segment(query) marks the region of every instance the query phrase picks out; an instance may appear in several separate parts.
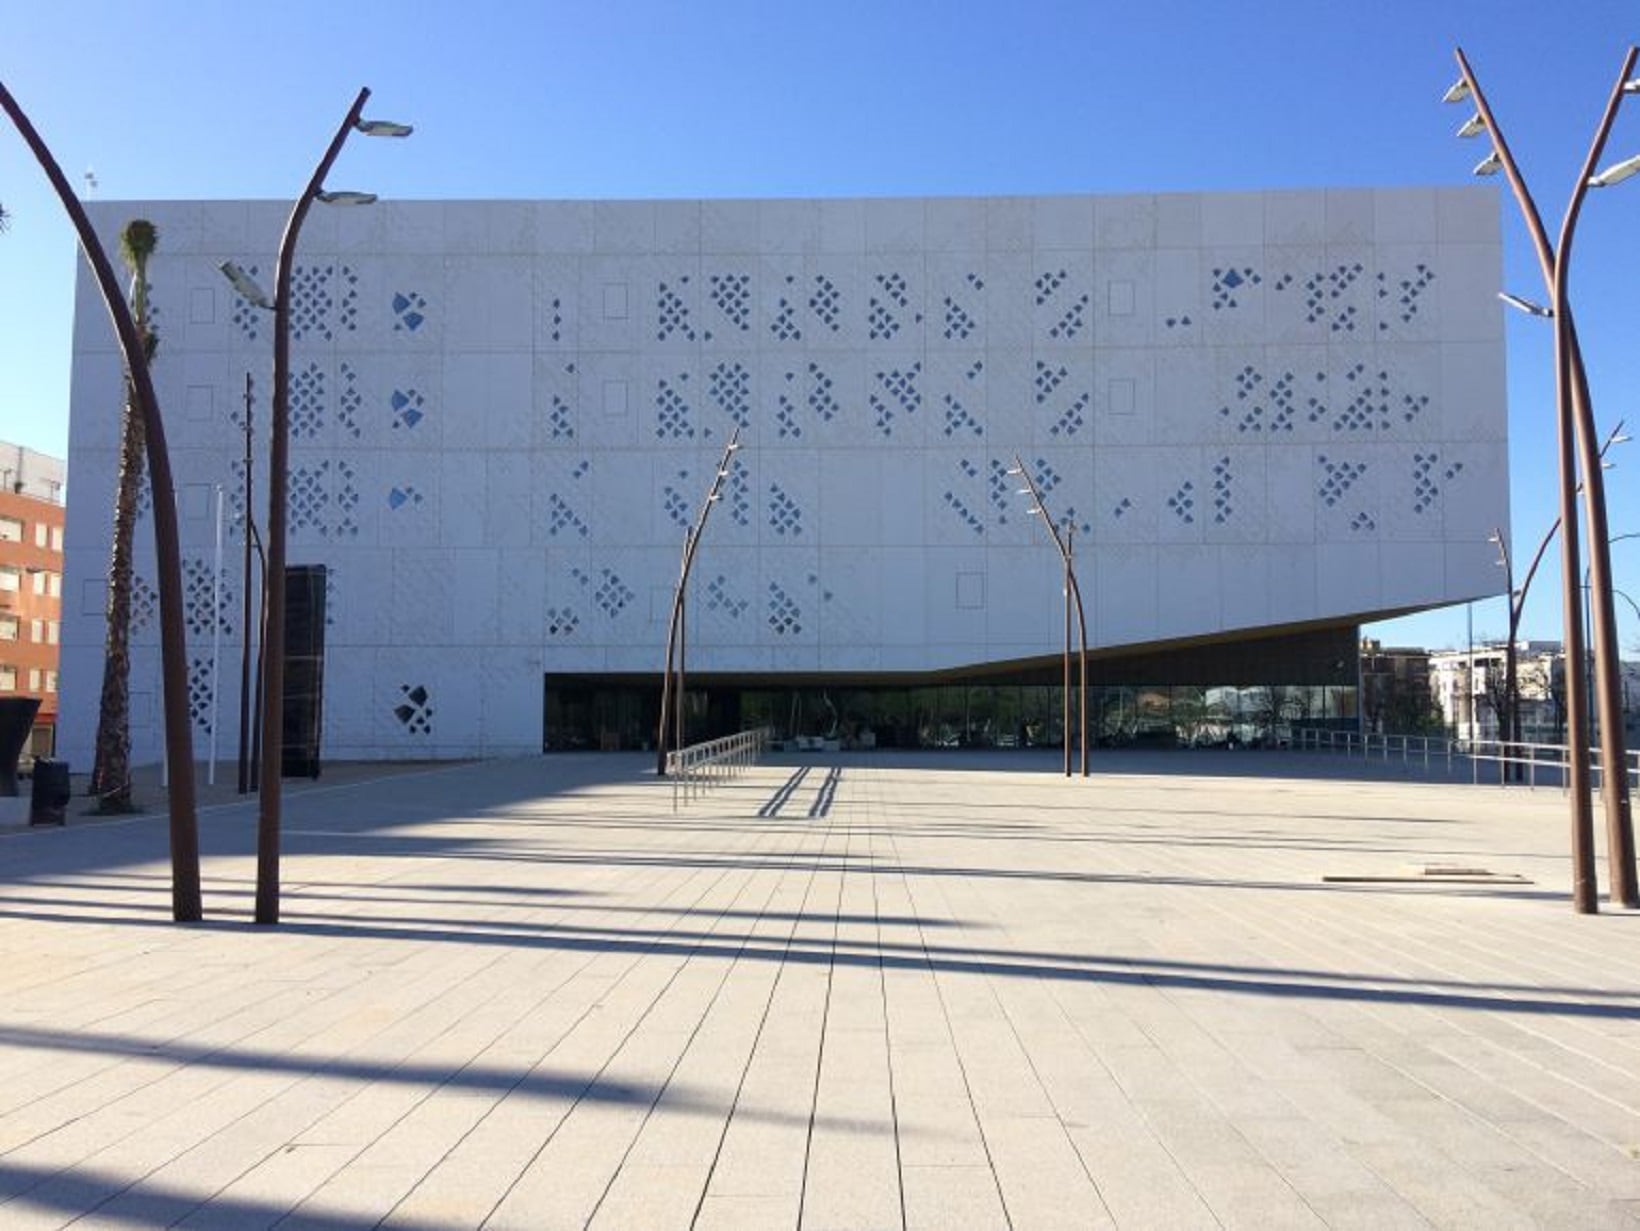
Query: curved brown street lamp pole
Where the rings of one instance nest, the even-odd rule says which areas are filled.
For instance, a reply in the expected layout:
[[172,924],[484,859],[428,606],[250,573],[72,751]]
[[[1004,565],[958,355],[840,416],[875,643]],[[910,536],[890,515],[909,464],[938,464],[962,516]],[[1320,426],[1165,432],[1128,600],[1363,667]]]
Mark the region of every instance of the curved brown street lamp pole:
[[274,313],[273,363],[264,590],[266,610],[262,676],[260,769],[255,920],[258,924],[277,924],[279,912],[285,641],[285,602],[289,441],[290,298],[296,246],[304,220],[315,200],[336,204],[370,204],[377,198],[371,193],[327,192],[322,184],[352,130],[373,136],[403,137],[411,134],[409,126],[360,118],[371,91],[362,87],[292,208],[282,237],[276,264],[274,295],[270,301],[240,268],[227,261],[221,270],[249,301]]
[[680,568],[669,619],[657,733],[657,776],[666,776],[669,724],[674,730],[672,747],[682,748],[684,739],[683,646],[686,590],[695,555],[712,508],[720,500],[722,483],[730,476],[734,455],[740,448],[739,437],[740,429],[737,425],[728,441],[694,522],[686,530]]
[[[1465,137],[1487,132],[1494,152],[1474,169],[1478,175],[1504,171],[1526,223],[1553,306],[1541,313],[1554,317],[1557,408],[1565,650],[1569,664],[1584,658],[1576,513],[1577,469],[1583,469],[1594,613],[1594,635],[1603,765],[1624,765],[1620,665],[1617,658],[1604,489],[1586,373],[1569,302],[1569,263],[1576,222],[1589,187],[1612,185],[1640,170],[1640,160],[1633,159],[1598,174],[1594,173],[1624,95],[1634,91],[1630,77],[1638,50],[1629,48],[1564,214],[1557,246],[1551,248],[1544,222],[1461,48],[1455,52],[1462,78],[1444,96],[1449,103],[1472,98],[1478,111],[1458,132]],[[1574,908],[1582,914],[1598,910],[1593,844],[1587,707],[1579,671],[1566,671]],[[1628,907],[1640,906],[1627,775],[1602,775],[1612,899]]]
[[1073,602],[1079,633],[1078,708],[1080,728],[1080,757],[1081,777],[1089,776],[1088,747],[1087,662],[1087,639],[1084,607],[1074,568],[1074,524],[1067,518],[1063,538],[1049,515],[1034,477],[1016,453],[1013,466],[1005,473],[1022,479],[1026,485],[1019,494],[1029,496],[1031,503],[1030,514],[1040,517],[1062,559],[1065,575],[1065,630],[1062,669],[1064,776],[1071,777],[1070,693],[1071,609]]
[[0,83],[0,103],[47,176],[69,216],[113,322],[146,436],[155,542],[161,648],[162,687],[169,802],[169,839],[172,869],[172,911],[176,922],[196,922],[202,918],[197,820],[190,716],[188,710],[187,664],[179,537],[173,480],[161,413],[140,335],[110,263],[83,208],[47,146],[12,95]]

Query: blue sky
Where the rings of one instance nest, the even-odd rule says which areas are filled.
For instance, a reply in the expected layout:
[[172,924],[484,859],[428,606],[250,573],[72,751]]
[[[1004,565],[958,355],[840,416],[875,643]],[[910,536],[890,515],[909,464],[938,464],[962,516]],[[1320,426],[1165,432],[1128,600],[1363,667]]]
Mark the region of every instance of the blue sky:
[[[140,6],[85,0],[73,4],[12,6],[0,59],[4,79],[75,180],[93,168],[104,199],[287,197],[296,191],[360,84],[375,90],[372,112],[417,124],[411,144],[352,142],[331,182],[401,197],[617,197],[953,194],[1160,191],[1463,183],[1486,147],[1451,136],[1467,113],[1438,101],[1455,74],[1452,47],[1464,46],[1553,229],[1628,45],[1640,39],[1640,5],[1631,0],[1578,0],[1557,10],[1520,0],[1154,0],[1150,2],[728,3],[340,3],[224,4],[159,0]],[[0,198],[14,218],[0,245],[0,437],[64,454],[75,246],[65,219],[19,139],[0,130]],[[1578,234],[1573,290],[1602,431],[1626,414],[1640,437],[1640,180],[1591,198]],[[1511,312],[1508,327],[1514,537],[1526,557],[1555,515],[1550,330]],[[1640,442],[1616,450],[1608,484],[1612,533],[1640,531]],[[1381,626],[1373,633],[1401,643],[1462,644],[1466,613],[1460,608]],[[1545,294],[1512,202],[1505,202],[1506,284],[1532,299]],[[1557,575],[1546,566],[1526,611],[1526,635],[1559,637]],[[1640,96],[1630,96],[1604,162],[1640,152]],[[1640,538],[1613,548],[1617,585],[1640,600]],[[1475,605],[1476,635],[1503,632],[1502,599]],[[1624,652],[1640,657],[1640,620],[1618,600]]]

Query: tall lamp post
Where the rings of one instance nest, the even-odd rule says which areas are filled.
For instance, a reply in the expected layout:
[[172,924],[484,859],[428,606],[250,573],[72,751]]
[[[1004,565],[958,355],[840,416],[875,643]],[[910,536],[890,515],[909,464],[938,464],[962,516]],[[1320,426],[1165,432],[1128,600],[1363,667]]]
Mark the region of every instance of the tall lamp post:
[[74,227],[114,326],[145,431],[153,514],[159,606],[166,767],[169,787],[169,839],[172,869],[172,910],[176,922],[194,922],[202,919],[197,822],[179,537],[174,488],[162,418],[143,342],[110,263],[85,212],[51,152],[13,96],[0,83],[0,103],[50,181]]
[[[1583,472],[1594,609],[1593,625],[1603,764],[1624,764],[1620,671],[1611,588],[1605,498],[1587,379],[1569,300],[1569,268],[1576,223],[1589,187],[1609,187],[1640,172],[1640,155],[1595,172],[1624,95],[1640,92],[1640,80],[1630,79],[1638,49],[1630,47],[1625,58],[1564,213],[1557,244],[1553,247],[1539,212],[1462,49],[1455,52],[1461,76],[1443,98],[1452,104],[1472,98],[1477,111],[1457,132],[1463,138],[1488,133],[1493,152],[1473,169],[1477,175],[1505,174],[1525,220],[1552,304],[1540,313],[1554,319],[1565,647],[1569,664],[1584,657],[1576,513],[1576,471]],[[1593,851],[1587,719],[1581,673],[1569,669],[1566,678],[1574,908],[1583,914],[1598,910]],[[1627,775],[1607,775],[1602,776],[1612,900],[1629,907],[1640,907]]]
[[[1505,691],[1508,731],[1507,742],[1519,744],[1521,737],[1518,682],[1518,632],[1528,591],[1547,549],[1562,525],[1558,515],[1547,529],[1537,546],[1518,592],[1514,586],[1512,557],[1507,539],[1501,527],[1494,530],[1489,540],[1499,549],[1499,566],[1504,569],[1508,602],[1508,638],[1505,657],[1506,682]],[[1605,461],[1605,455],[1613,445],[1627,443],[1630,438],[1622,433],[1624,423],[1621,419],[1600,446],[1599,453],[1602,468],[1609,468],[1611,463]],[[1527,312],[1541,312],[1536,306],[1510,295],[1503,295],[1507,301],[1518,304]],[[1521,767],[1515,764],[1513,776],[1517,782],[1522,776]],[[1613,541],[1632,536],[1619,535]]]
[[[1582,582],[1582,587],[1586,604],[1586,617],[1591,617],[1594,605],[1591,598],[1591,569],[1586,565]],[[1612,590],[1613,597],[1622,597],[1640,618],[1640,608],[1631,595],[1613,585]],[[1626,532],[1611,536],[1607,541],[1608,546],[1623,541],[1640,537],[1640,532]],[[1613,770],[1602,760],[1602,784]],[[1584,664],[1586,672],[1592,675],[1595,666],[1592,660]],[[1619,767],[1618,772],[1626,773],[1626,764]],[[1589,636],[1592,643],[1592,632]],[[1590,721],[1594,721],[1593,714]]]
[[694,521],[686,530],[679,574],[669,618],[665,659],[657,733],[657,776],[665,776],[670,725],[674,731],[671,747],[682,748],[684,744],[683,648],[686,593],[689,576],[701,538],[712,508],[720,499],[722,484],[729,477],[734,456],[740,447],[738,425],[731,435]]
[[[1517,596],[1514,586],[1512,560],[1502,527],[1494,528],[1490,541],[1496,545],[1499,553],[1499,565],[1504,569],[1508,607],[1507,638],[1505,649],[1505,682],[1503,726],[1505,753],[1503,764],[1506,780],[1517,778],[1517,768],[1512,761],[1520,738],[1519,715],[1517,638],[1524,594]],[[1547,535],[1532,562],[1534,571],[1548,543]]]
[[1080,729],[1080,754],[1081,776],[1088,777],[1087,637],[1084,607],[1074,569],[1073,523],[1066,520],[1063,537],[1045,507],[1040,490],[1033,476],[1016,453],[1013,466],[1005,473],[1022,479],[1026,486],[1018,493],[1030,497],[1030,514],[1040,517],[1062,559],[1064,569],[1065,629],[1062,670],[1064,774],[1071,777],[1070,712],[1070,679],[1071,615],[1073,602],[1079,633],[1078,710]]
[[285,638],[285,584],[289,445],[290,300],[294,260],[300,230],[314,201],[340,205],[372,204],[377,198],[371,193],[324,190],[324,180],[348,137],[355,130],[369,136],[406,137],[412,131],[409,125],[361,119],[370,89],[360,91],[290,212],[277,256],[274,296],[270,299],[244,271],[230,261],[221,270],[244,299],[274,313],[273,381],[268,475],[269,484],[264,587],[265,617],[261,709],[261,742],[255,922],[274,925],[279,920],[279,876],[282,775]]
[[244,520],[242,578],[242,638],[237,793],[242,795],[250,792],[250,726],[253,594],[252,587],[252,539],[254,531],[252,509],[253,377],[248,371],[245,378],[244,405],[244,493],[243,508]]

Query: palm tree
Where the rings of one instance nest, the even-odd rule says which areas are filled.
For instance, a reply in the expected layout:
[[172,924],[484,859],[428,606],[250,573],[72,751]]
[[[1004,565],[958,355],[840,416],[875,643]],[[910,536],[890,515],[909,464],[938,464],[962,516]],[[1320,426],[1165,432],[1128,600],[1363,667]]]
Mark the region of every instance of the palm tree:
[[[134,388],[128,374],[121,432],[108,593],[104,672],[90,793],[98,798],[100,813],[135,812],[130,769],[130,628],[134,578],[133,550],[140,482],[144,464],[145,437],[142,418],[138,412]],[[139,219],[129,222],[120,234],[120,256],[132,275],[130,295],[134,319],[148,360],[152,362],[159,341],[148,325],[147,263],[158,245],[158,231],[151,222]]]

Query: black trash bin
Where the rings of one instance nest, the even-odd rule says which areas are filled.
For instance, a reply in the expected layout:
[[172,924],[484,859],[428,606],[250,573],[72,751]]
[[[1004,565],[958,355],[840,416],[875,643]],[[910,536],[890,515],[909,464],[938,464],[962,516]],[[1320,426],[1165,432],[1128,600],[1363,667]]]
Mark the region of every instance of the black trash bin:
[[64,825],[66,821],[66,809],[71,795],[68,762],[59,760],[37,759],[34,764],[32,775],[32,789],[29,825]]

